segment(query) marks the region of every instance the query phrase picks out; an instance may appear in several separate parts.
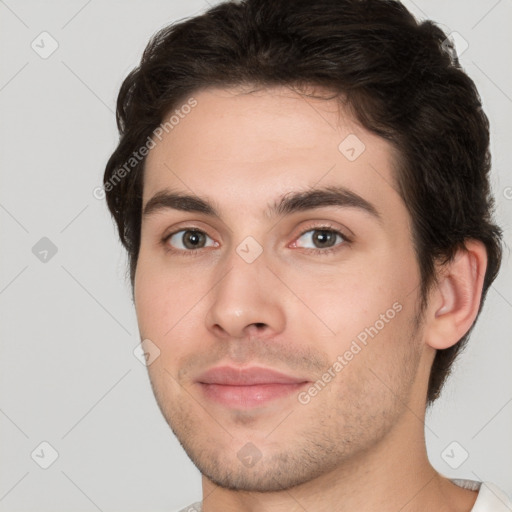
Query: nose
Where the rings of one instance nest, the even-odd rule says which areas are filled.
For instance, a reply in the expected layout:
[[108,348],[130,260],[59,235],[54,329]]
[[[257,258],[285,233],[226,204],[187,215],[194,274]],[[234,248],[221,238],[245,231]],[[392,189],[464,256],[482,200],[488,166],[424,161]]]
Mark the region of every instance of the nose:
[[285,323],[284,301],[280,284],[272,272],[267,268],[263,254],[251,263],[245,261],[234,251],[226,265],[224,275],[213,289],[210,295],[211,305],[206,316],[207,329],[218,337],[228,339],[249,337],[256,334],[260,336],[270,337],[283,331]]

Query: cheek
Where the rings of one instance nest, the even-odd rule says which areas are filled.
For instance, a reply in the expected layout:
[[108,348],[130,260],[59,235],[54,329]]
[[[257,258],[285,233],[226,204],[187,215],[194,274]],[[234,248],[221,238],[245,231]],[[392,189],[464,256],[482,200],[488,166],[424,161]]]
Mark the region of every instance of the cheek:
[[297,299],[297,312],[301,315],[296,319],[300,324],[306,321],[305,315],[316,321],[319,335],[335,336],[340,340],[349,341],[361,332],[377,323],[378,330],[394,320],[404,306],[404,300],[409,290],[401,281],[382,261],[376,261],[357,268],[352,267],[348,269],[331,267],[322,273],[308,271],[299,272],[282,268],[283,281],[290,283],[290,287]]
[[140,257],[135,278],[135,306],[141,335],[149,337],[154,336],[161,339],[168,336],[184,322],[198,304],[206,292],[206,285],[200,277],[194,278],[191,272],[181,271],[177,272],[158,264],[158,260]]
[[348,410],[360,411],[366,409],[380,415],[393,409],[402,402],[406,402],[408,393],[413,383],[421,354],[420,345],[414,338],[415,334],[411,323],[413,311],[408,305],[398,305],[395,301],[393,310],[382,309],[383,317],[377,316],[377,321],[370,315],[368,321],[358,319],[358,325],[353,325],[352,335],[341,332],[337,338],[338,343],[336,350],[330,349],[330,360],[340,362],[342,368],[332,387],[332,399],[345,398],[339,403],[340,413],[345,405]]
[[160,350],[159,356],[147,369],[153,384],[153,389],[169,396],[180,393],[176,383],[179,370],[185,360],[193,354],[207,353],[212,349],[209,345],[206,321],[208,302],[208,292],[212,286],[205,275],[198,272],[171,269],[167,266],[155,264],[156,258],[144,260],[140,258],[135,281],[135,306],[141,339],[150,339]]

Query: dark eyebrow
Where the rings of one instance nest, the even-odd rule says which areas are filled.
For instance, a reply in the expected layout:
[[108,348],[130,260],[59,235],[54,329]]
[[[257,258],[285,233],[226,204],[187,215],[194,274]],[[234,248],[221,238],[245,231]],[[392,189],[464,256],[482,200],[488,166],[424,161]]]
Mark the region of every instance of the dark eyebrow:
[[195,212],[204,214],[210,216],[220,218],[218,211],[211,202],[198,196],[185,194],[180,192],[172,192],[163,190],[156,193],[146,204],[143,210],[143,217],[147,217],[151,215],[168,209],[172,209],[189,212]]
[[[383,219],[375,206],[356,193],[344,187],[338,186],[331,186],[303,191],[291,191],[269,206],[266,212],[267,218],[279,217],[289,214],[324,207],[332,206],[356,208],[371,215],[381,223]],[[208,200],[195,195],[191,195],[180,192],[174,192],[163,190],[154,195],[146,204],[143,210],[143,217],[147,217],[155,213],[170,209],[199,213],[212,217],[221,218],[218,210],[215,205]]]
[[313,189],[301,192],[291,192],[286,194],[272,205],[267,213],[270,217],[279,216],[283,216],[294,212],[298,212],[318,208],[332,206],[356,208],[371,215],[380,222],[382,222],[382,217],[374,205],[356,193],[347,188],[340,186],[331,186],[329,187]]

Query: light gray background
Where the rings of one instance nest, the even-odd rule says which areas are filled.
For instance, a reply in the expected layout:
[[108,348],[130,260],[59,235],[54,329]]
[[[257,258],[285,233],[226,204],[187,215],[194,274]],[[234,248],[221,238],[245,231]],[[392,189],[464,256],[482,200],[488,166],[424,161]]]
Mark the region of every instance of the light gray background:
[[[138,62],[148,39],[156,30],[177,19],[196,14],[208,6],[204,0],[68,1],[0,0],[0,78],[1,160],[0,217],[2,236],[0,287],[1,328],[0,463],[0,511],[173,511],[200,498],[200,476],[161,417],[150,388],[145,368],[133,354],[139,335],[128,283],[124,280],[126,260],[104,202],[93,198],[93,189],[101,184],[104,166],[117,141],[114,113],[117,94],[123,78]],[[511,33],[512,1],[487,0],[478,2],[417,0],[404,2],[416,16],[437,20],[445,30],[458,32],[470,45],[461,57],[462,64],[478,86],[492,126],[493,186],[498,203],[497,219],[505,231],[506,247],[502,271],[489,293],[484,312],[445,392],[426,420],[428,453],[437,469],[447,476],[493,481],[512,495],[512,393],[511,358],[512,276],[510,260],[512,209],[512,182],[510,144],[512,108]],[[43,30],[49,32],[60,47],[45,60],[30,47]],[[32,252],[33,245],[47,236],[59,251],[44,264]],[[470,456],[454,471],[441,455],[454,440],[458,443],[451,455],[460,462],[465,450]],[[42,463],[51,456],[48,448],[38,446],[46,440],[60,455],[48,469],[42,469],[31,457]]]

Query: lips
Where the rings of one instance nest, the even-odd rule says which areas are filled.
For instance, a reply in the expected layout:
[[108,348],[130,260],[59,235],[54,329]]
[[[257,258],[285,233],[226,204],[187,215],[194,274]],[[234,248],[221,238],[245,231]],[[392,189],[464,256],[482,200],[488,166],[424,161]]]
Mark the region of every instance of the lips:
[[208,400],[212,400],[225,406],[233,408],[250,408],[263,405],[268,402],[283,398],[298,390],[309,382],[306,378],[290,376],[272,369],[257,367],[238,368],[229,366],[214,367],[200,375],[197,379],[204,395]]
[[238,368],[227,366],[223,366],[210,369],[201,375],[197,380],[202,383],[209,384],[213,384],[237,386],[247,386],[261,384],[295,384],[307,381],[307,379],[288,376],[280,372],[274,370],[258,367]]

